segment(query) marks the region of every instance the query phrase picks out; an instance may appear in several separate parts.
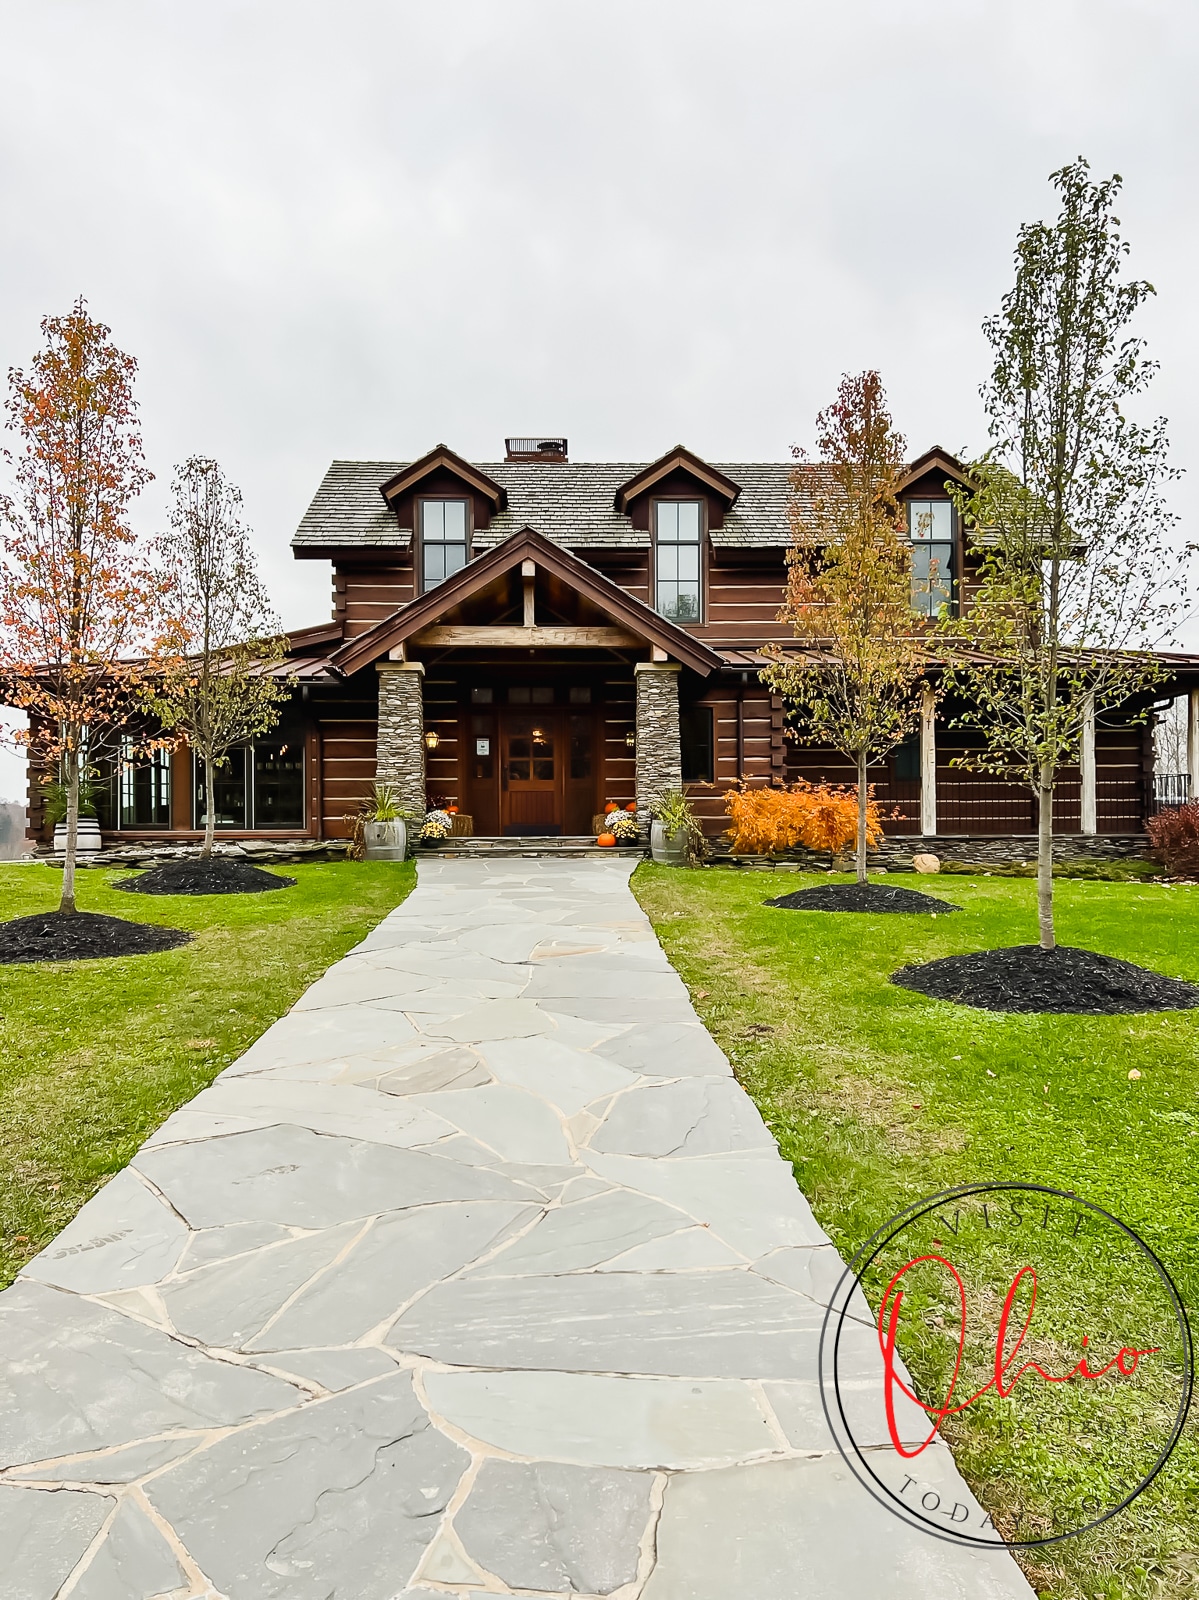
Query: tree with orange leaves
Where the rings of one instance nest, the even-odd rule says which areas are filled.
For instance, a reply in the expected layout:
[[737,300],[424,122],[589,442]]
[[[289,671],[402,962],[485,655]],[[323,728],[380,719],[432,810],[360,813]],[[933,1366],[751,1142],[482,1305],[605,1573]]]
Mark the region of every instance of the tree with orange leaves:
[[788,592],[779,620],[788,621],[805,647],[801,654],[769,647],[773,662],[760,676],[792,705],[808,741],[828,743],[854,761],[857,774],[856,872],[859,883],[866,882],[866,856],[871,827],[867,767],[902,742],[917,722],[929,655],[928,640],[912,612],[911,544],[904,534],[896,491],[906,444],[893,426],[878,372],[842,377],[836,400],[817,416],[818,441],[825,470],[809,511],[798,498],[806,484],[796,472],[791,510],[793,541],[788,558]]
[[30,713],[29,755],[36,768],[60,773],[67,794],[67,835],[60,913],[74,914],[80,783],[108,737],[139,714],[138,692],[150,663],[128,659],[144,652],[152,620],[154,579],[141,563],[139,545],[127,519],[131,503],[152,476],[145,466],[132,382],[137,362],[110,342],[110,329],[92,319],[81,297],[67,315],[42,319],[43,345],[28,370],[10,369],[7,425],[21,440],[20,450],[3,452],[15,482],[15,494],[0,497],[0,522],[5,526],[0,567],[0,676],[11,702]]

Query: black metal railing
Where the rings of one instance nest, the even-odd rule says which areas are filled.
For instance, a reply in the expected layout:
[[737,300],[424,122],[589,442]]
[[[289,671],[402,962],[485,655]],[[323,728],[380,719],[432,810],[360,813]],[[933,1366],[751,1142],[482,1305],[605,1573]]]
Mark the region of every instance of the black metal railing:
[[1187,804],[1191,797],[1190,784],[1190,774],[1184,773],[1155,772],[1153,780],[1153,804],[1155,810],[1176,808]]

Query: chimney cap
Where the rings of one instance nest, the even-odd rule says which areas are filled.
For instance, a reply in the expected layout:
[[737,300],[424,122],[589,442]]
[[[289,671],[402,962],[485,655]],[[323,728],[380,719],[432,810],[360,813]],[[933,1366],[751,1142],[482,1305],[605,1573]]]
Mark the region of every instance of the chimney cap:
[[506,460],[513,461],[541,460],[546,461],[567,461],[568,440],[561,436],[535,435],[536,436],[506,437]]

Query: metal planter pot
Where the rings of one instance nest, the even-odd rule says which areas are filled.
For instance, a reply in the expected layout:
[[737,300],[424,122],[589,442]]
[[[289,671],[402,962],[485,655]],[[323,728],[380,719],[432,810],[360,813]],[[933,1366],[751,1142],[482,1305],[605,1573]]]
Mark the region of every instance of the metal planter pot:
[[407,832],[404,820],[367,822],[364,826],[365,857],[369,860],[403,861],[407,854]]
[[650,834],[651,857],[653,861],[660,864],[679,867],[686,866],[688,861],[688,836],[685,828],[681,828],[669,839],[663,822],[655,820],[651,823]]

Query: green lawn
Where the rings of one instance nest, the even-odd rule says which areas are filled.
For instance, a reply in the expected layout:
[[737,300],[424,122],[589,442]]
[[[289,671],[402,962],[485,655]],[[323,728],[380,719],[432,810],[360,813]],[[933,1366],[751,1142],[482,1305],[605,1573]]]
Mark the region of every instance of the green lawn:
[[[108,887],[120,873],[89,869],[77,878],[80,909],[195,931],[195,941],[173,952],[88,962],[0,965],[0,1287],[53,1236],[108,1177],[126,1165],[148,1134],[206,1085],[295,1001],[306,987],[406,896],[414,881],[413,864],[335,863],[287,866],[297,887],[263,894],[201,897],[132,895]],[[61,872],[47,866],[0,866],[0,902],[5,920],[55,908],[61,889]]]
[[[705,1020],[764,1114],[824,1228],[848,1256],[905,1203],[956,1184],[985,1179],[1025,1179],[1076,1191],[1135,1227],[1163,1257],[1190,1308],[1199,1305],[1199,1012],[1107,1017],[999,1015],[930,1000],[888,984],[886,976],[903,964],[969,950],[1036,941],[1035,883],[1018,879],[945,877],[920,884],[965,908],[957,915],[933,918],[787,912],[762,906],[765,899],[830,877],[723,870],[681,871],[646,865],[633,884]],[[1053,1600],[1143,1600],[1199,1594],[1199,1433],[1194,1420],[1160,1479],[1133,1506],[1091,1533],[1021,1559],[1034,1585]],[[1132,960],[1175,976],[1199,981],[1199,889],[1062,880],[1056,886],[1059,940]],[[973,1424],[961,1418],[957,1456],[969,1478]]]

